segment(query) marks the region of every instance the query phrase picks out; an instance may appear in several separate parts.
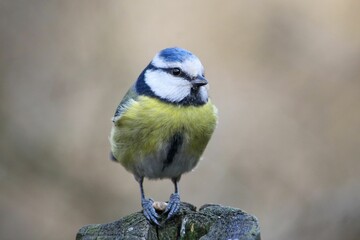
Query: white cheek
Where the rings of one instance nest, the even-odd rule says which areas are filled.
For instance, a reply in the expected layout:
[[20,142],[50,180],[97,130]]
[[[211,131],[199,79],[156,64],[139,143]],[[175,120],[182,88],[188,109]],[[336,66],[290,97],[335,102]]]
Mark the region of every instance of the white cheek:
[[201,87],[199,91],[201,99],[203,102],[207,102],[208,98],[207,87],[208,85]]
[[188,81],[180,78],[174,77],[167,73],[161,71],[157,71],[147,70],[145,74],[145,81],[146,83],[156,95],[164,99],[166,99],[172,102],[178,102],[180,101],[190,94],[191,88],[191,83]]

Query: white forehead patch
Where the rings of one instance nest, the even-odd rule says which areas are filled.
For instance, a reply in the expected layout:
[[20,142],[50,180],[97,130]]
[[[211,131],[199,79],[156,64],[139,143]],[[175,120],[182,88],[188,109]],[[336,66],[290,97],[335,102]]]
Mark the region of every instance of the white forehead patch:
[[165,61],[157,54],[153,59],[151,64],[158,68],[173,68],[177,67],[182,69],[185,72],[191,76],[195,77],[199,75],[203,75],[204,71],[204,70],[203,66],[198,58],[194,56],[188,57],[185,61],[181,62],[169,62]]
[[145,82],[151,89],[156,95],[171,102],[179,102],[189,95],[191,91],[192,84],[188,81],[184,79],[173,76],[167,73],[160,70],[146,70],[144,78]]

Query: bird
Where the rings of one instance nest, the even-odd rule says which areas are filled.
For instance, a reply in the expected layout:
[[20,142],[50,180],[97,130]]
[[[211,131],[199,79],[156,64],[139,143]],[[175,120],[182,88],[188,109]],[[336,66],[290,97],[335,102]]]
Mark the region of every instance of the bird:
[[170,179],[174,185],[174,191],[171,195],[164,211],[167,216],[165,221],[175,216],[180,208],[180,196],[178,188],[178,183],[182,175],[192,170],[198,163],[216,127],[218,119],[217,109],[212,103],[208,96],[208,82],[204,74],[204,68],[198,57],[189,51],[178,47],[169,47],[158,52],[130,88],[119,104],[112,119],[112,126],[109,138],[111,147],[111,158],[122,165],[126,170],[133,174],[140,187],[142,211],[147,220],[159,226],[161,217],[154,208],[154,200],[145,196],[143,184],[144,178],[151,180],[158,179]]

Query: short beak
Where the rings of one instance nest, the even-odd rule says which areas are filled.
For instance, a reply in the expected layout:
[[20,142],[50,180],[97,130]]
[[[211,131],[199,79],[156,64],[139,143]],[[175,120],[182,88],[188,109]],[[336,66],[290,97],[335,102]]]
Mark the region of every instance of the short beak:
[[204,77],[199,75],[200,76],[198,76],[193,80],[191,82],[193,86],[194,87],[199,88],[197,87],[203,86],[208,84],[208,82]]

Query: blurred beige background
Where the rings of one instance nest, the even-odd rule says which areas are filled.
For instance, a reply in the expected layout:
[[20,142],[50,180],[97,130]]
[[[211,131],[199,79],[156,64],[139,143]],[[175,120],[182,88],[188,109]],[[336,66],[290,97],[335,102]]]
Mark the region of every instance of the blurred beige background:
[[[182,200],[200,206],[206,203],[217,203],[240,208],[257,216],[260,220],[263,240],[338,239],[354,240],[359,238],[360,229],[360,14],[359,0],[299,1],[276,0],[266,1],[247,0],[241,1],[91,1],[42,1],[0,0],[0,7],[0,212],[0,239],[74,239],[78,229],[85,224],[109,222],[140,209],[140,198],[138,186],[132,175],[108,159],[109,150],[108,137],[111,126],[110,120],[119,101],[158,50],[171,46],[179,46],[194,52],[202,61],[211,84],[210,94],[219,111],[220,119],[219,124],[202,160],[195,171],[183,176],[180,186]],[[146,194],[158,200],[167,200],[173,189],[170,181],[145,181]]]

